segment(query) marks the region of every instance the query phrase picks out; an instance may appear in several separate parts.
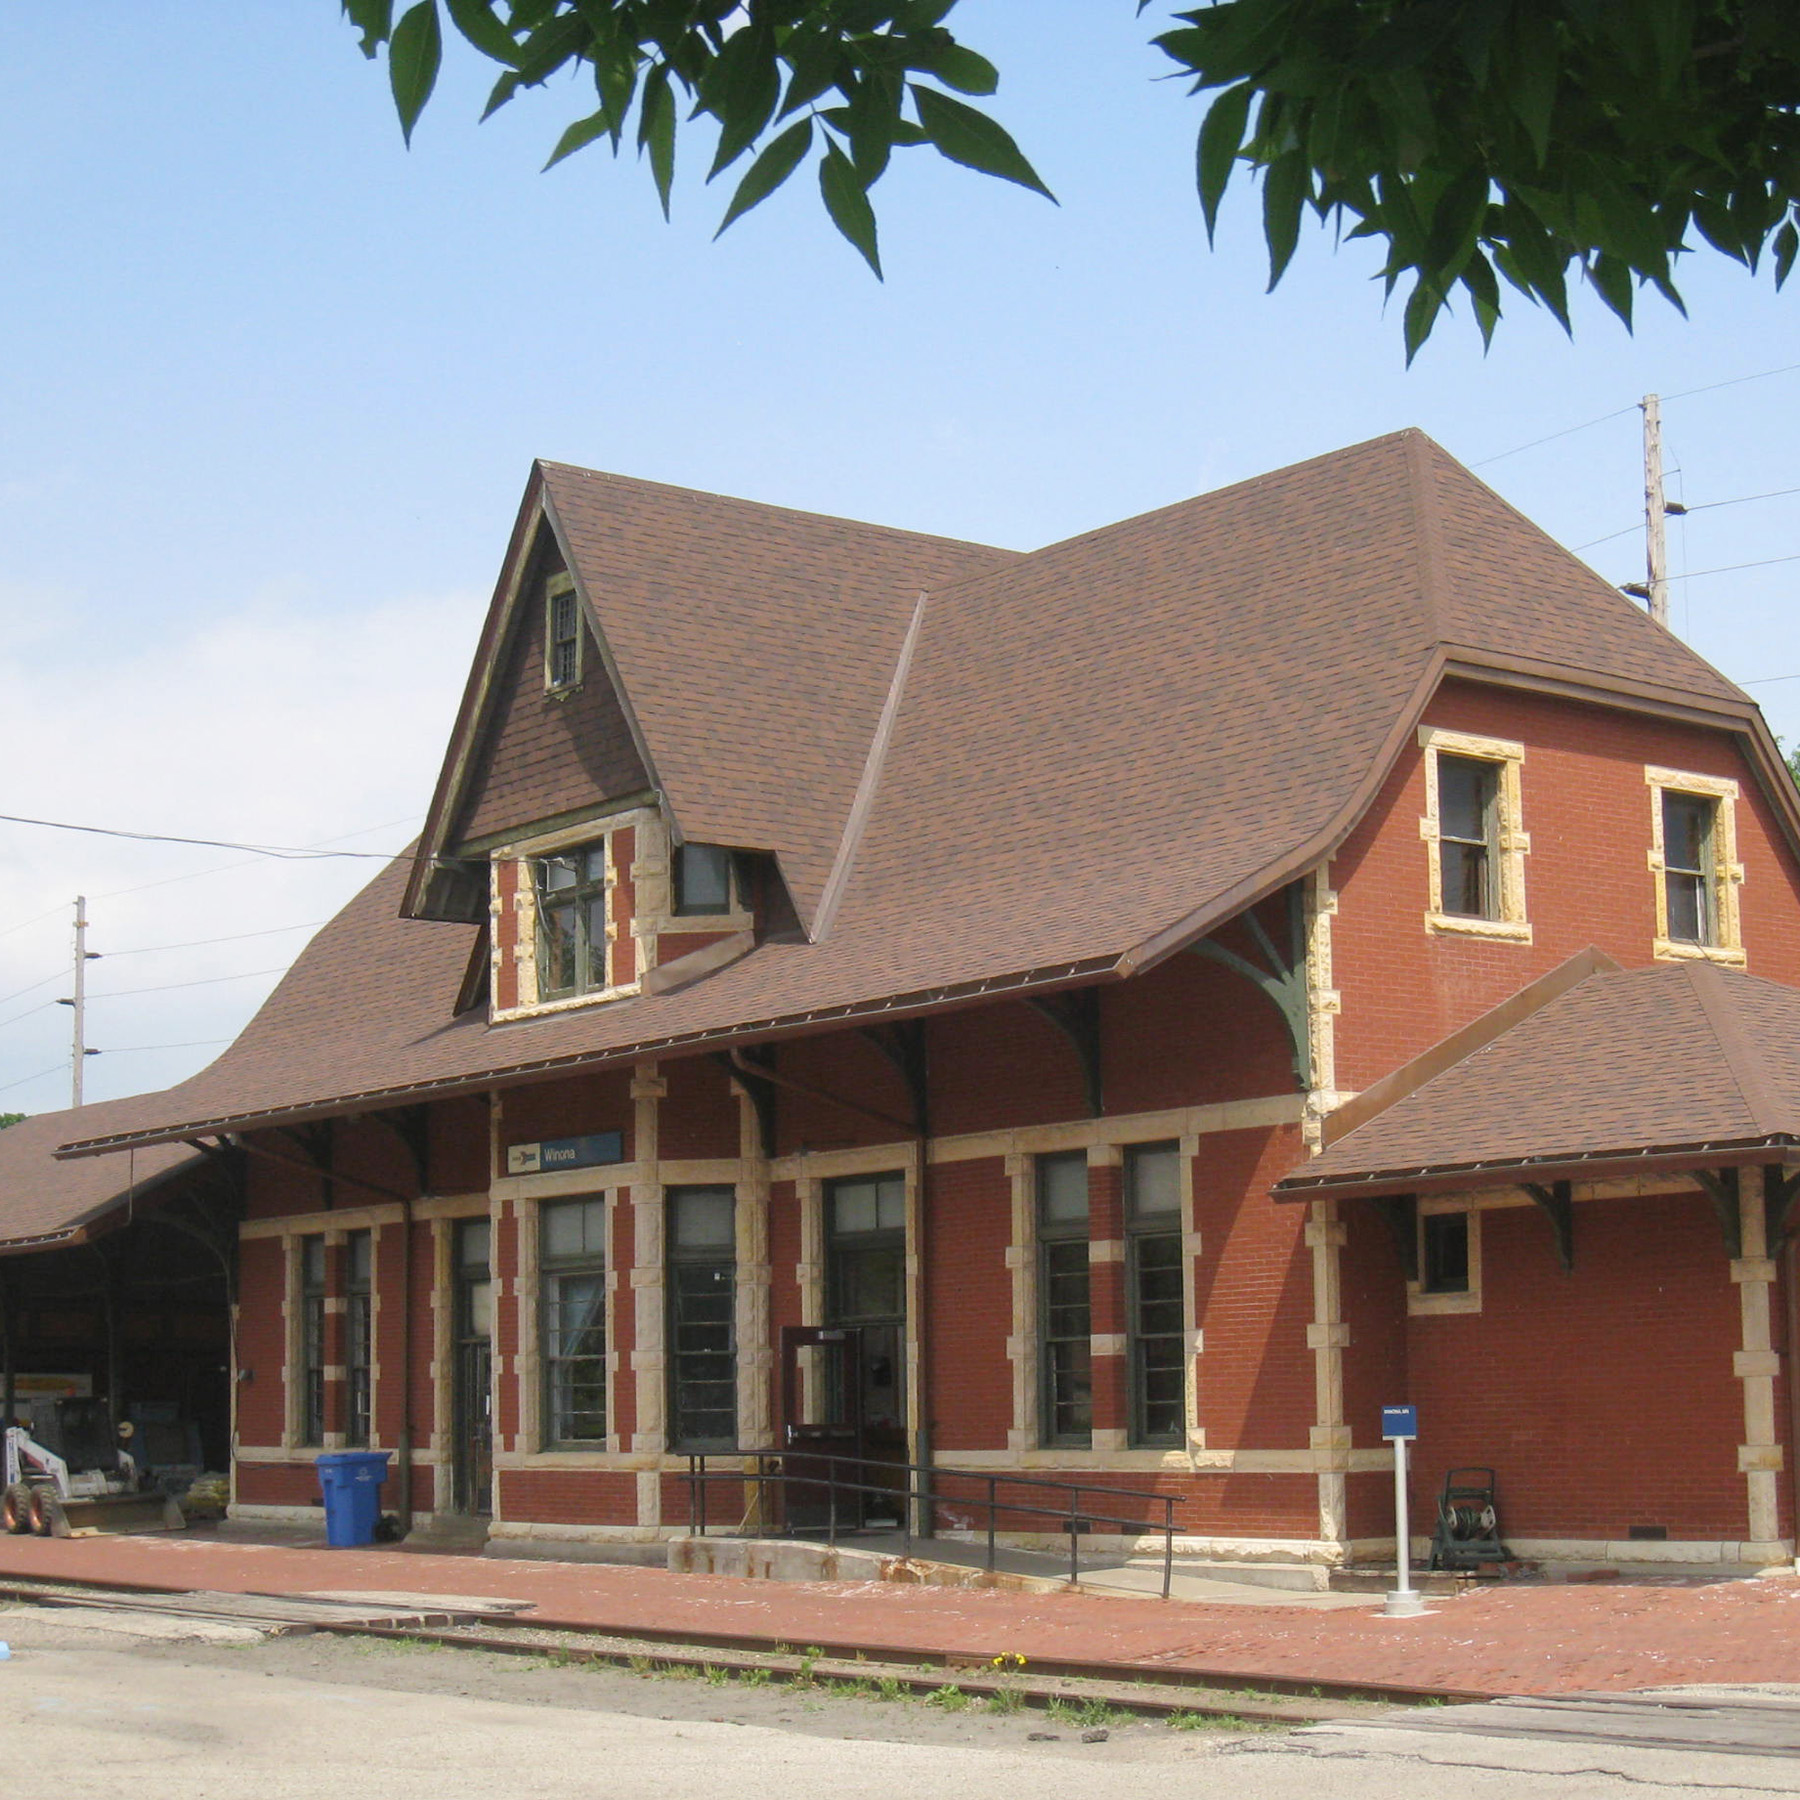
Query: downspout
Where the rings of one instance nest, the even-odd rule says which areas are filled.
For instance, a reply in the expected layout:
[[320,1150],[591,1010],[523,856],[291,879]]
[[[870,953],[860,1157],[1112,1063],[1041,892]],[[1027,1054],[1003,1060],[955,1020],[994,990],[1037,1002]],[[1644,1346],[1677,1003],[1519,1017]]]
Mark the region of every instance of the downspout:
[[1786,1381],[1789,1417],[1787,1460],[1790,1475],[1792,1515],[1790,1523],[1794,1539],[1794,1565],[1796,1573],[1800,1573],[1800,1382],[1797,1378],[1796,1349],[1800,1344],[1800,1233],[1789,1231],[1786,1237]]

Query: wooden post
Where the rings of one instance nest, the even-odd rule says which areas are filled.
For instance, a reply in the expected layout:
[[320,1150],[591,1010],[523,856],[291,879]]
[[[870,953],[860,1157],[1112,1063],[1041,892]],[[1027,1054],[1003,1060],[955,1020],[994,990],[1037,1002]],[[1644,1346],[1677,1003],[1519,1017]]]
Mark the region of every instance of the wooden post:
[[1665,627],[1669,624],[1668,584],[1666,569],[1665,517],[1659,396],[1651,394],[1640,403],[1643,414],[1647,595],[1650,616]]

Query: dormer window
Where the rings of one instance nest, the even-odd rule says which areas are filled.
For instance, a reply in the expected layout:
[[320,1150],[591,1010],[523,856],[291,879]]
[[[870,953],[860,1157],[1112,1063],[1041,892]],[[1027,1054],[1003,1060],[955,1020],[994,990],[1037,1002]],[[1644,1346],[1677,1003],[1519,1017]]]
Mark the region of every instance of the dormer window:
[[582,640],[580,608],[571,577],[566,574],[550,577],[545,589],[545,679],[547,691],[554,693],[578,686],[581,678]]
[[533,859],[537,904],[538,993],[541,999],[564,998],[600,991],[607,987],[607,855],[604,841]]
[[673,860],[673,912],[678,916],[724,914],[732,910],[731,853],[723,846],[685,843],[675,853]]

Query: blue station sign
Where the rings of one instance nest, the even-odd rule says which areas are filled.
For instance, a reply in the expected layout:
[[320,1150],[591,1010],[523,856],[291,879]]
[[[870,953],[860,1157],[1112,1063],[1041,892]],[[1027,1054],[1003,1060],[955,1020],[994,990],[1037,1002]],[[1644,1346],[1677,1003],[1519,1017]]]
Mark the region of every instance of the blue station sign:
[[507,1171],[509,1175],[533,1174],[617,1164],[623,1160],[622,1132],[610,1131],[589,1135],[514,1145],[507,1151]]
[[1382,1437],[1388,1440],[1404,1439],[1413,1440],[1418,1437],[1417,1409],[1413,1406],[1390,1406],[1382,1408]]

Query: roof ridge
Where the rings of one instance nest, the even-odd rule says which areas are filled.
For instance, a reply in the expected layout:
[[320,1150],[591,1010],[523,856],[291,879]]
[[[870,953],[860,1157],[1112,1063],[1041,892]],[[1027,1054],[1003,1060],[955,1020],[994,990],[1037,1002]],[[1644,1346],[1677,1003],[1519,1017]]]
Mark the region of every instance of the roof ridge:
[[1728,973],[1708,962],[1683,964],[1683,970],[1723,1056],[1724,1065],[1760,1134],[1768,1137],[1789,1128],[1765,1080],[1753,1048],[1735,1011],[1728,1005],[1724,985]]
[[927,608],[928,594],[919,592],[909,626],[899,650],[887,694],[872,737],[835,855],[814,912],[810,937],[816,943],[827,936],[845,892],[873,805]]

